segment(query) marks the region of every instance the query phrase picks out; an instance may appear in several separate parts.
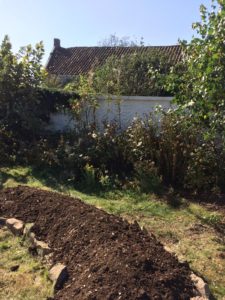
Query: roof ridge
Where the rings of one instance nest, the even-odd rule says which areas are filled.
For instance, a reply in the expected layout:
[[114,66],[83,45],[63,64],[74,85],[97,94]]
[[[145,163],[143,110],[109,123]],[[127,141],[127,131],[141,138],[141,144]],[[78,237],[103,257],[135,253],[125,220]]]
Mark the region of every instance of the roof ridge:
[[180,45],[178,44],[175,44],[171,45],[155,45],[139,46],[81,46],[65,47],[59,47],[64,49],[81,48],[99,48],[97,49],[104,48],[110,48],[114,49],[119,48],[125,48],[123,49],[130,48],[158,48],[162,47],[160,48],[173,47],[180,47]]

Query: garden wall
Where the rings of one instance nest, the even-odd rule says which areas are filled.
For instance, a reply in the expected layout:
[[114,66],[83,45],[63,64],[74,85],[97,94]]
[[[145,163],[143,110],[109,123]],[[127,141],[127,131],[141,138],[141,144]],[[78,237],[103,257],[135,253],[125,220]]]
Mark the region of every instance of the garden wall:
[[[155,107],[160,105],[163,109],[167,110],[171,107],[171,103],[172,97],[136,96],[112,96],[108,98],[102,96],[98,98],[98,106],[95,110],[91,109],[91,111],[84,113],[82,117],[80,122],[86,124],[94,121],[101,127],[103,121],[110,122],[116,121],[120,124],[121,128],[125,128],[130,125],[132,121],[135,117],[139,117],[144,118],[148,114],[153,111]],[[69,129],[72,129],[79,124],[78,123],[69,112],[60,111],[62,112],[56,112],[51,114],[48,129],[55,131],[65,131]]]

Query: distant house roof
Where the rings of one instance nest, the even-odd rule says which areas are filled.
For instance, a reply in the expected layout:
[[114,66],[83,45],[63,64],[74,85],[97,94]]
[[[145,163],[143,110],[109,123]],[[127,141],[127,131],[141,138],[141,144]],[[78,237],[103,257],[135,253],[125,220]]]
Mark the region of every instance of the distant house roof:
[[100,46],[92,47],[78,47],[64,48],[60,46],[60,39],[54,39],[54,48],[49,58],[48,62],[46,66],[47,70],[50,74],[59,75],[73,76],[77,75],[86,74],[93,69],[101,65],[105,62],[107,58],[113,55],[117,57],[124,55],[135,53],[158,53],[167,56],[170,61],[175,64],[180,61],[182,52],[180,45],[166,46],[152,46],[130,47],[105,47]]

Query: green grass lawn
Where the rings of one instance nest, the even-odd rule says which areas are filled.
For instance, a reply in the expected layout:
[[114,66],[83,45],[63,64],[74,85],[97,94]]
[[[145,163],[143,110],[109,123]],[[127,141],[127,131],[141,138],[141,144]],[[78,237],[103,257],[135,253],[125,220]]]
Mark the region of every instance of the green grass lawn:
[[192,269],[207,281],[213,294],[216,299],[223,299],[225,296],[225,278],[224,274],[225,266],[225,238],[215,227],[225,222],[224,215],[220,214],[216,211],[210,211],[198,204],[194,203],[189,203],[184,199],[180,199],[180,205],[176,208],[168,204],[164,199],[152,194],[145,194],[127,190],[114,190],[105,192],[91,193],[80,192],[67,184],[59,183],[53,178],[46,175],[44,171],[40,173],[35,172],[30,168],[14,167],[16,168],[0,168],[0,179],[2,188],[16,186],[19,184],[23,184],[34,187],[56,191],[80,198],[84,201],[103,209],[110,213],[116,214],[131,221],[137,220],[141,226],[154,233],[163,244],[166,245],[168,250],[174,253],[183,261],[188,261]]

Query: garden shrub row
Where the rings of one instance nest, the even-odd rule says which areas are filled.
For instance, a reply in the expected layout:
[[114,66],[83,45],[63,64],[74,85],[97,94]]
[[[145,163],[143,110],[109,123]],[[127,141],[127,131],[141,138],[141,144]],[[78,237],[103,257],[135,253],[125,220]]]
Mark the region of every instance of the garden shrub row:
[[163,185],[193,192],[209,192],[218,193],[225,190],[224,180],[225,172],[225,149],[221,139],[217,136],[205,139],[205,129],[199,124],[195,123],[189,115],[184,116],[172,111],[163,116],[160,123],[154,122],[152,115],[144,120],[137,120],[123,132],[116,124],[106,124],[103,131],[99,132],[94,126],[79,132],[75,131],[64,133],[48,133],[28,144],[24,141],[12,144],[13,139],[4,132],[0,133],[0,140],[1,144],[7,143],[11,150],[6,151],[5,159],[14,163],[22,163],[32,165],[38,168],[51,170],[53,174],[58,174],[58,178],[71,184],[83,183],[91,189],[101,187],[107,188],[114,185],[138,189],[144,192],[160,192]]

